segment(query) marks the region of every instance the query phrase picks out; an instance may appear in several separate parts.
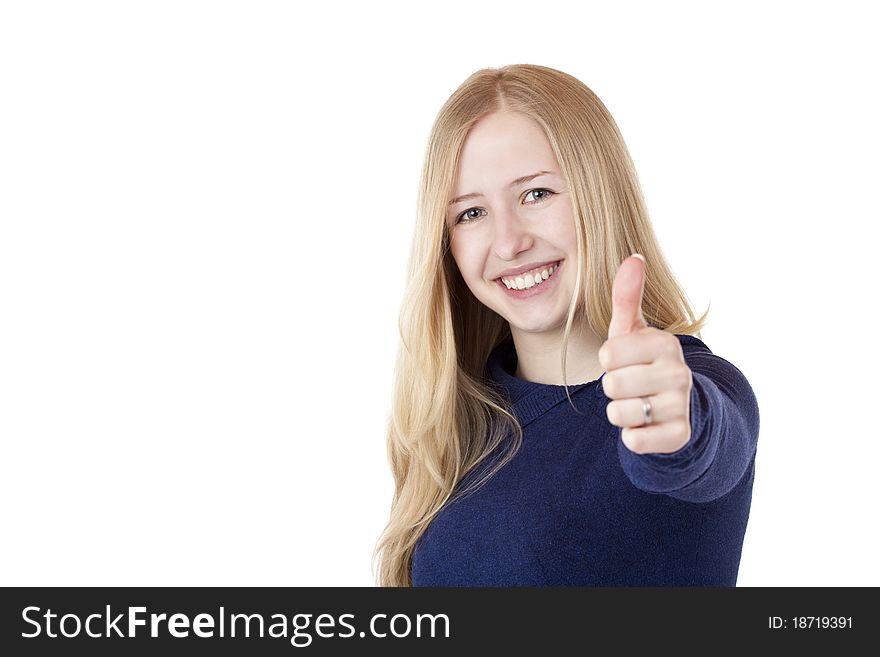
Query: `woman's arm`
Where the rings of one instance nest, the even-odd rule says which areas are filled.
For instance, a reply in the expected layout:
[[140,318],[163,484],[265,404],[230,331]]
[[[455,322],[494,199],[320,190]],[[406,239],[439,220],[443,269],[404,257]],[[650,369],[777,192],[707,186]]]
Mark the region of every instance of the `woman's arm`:
[[618,452],[622,468],[636,487],[647,492],[662,493],[689,502],[707,502],[726,495],[740,481],[755,456],[759,431],[759,410],[756,397],[745,376],[732,364],[714,354],[705,346],[689,345],[684,349],[685,361],[691,370],[693,382],[690,405],[691,438],[686,445],[676,452],[639,454],[630,450],[619,439]]

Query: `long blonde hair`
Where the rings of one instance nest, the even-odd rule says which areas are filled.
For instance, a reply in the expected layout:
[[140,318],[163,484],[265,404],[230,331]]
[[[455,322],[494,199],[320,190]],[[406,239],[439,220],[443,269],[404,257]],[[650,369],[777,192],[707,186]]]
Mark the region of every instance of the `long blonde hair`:
[[561,365],[565,385],[565,358],[572,322],[585,320],[596,335],[606,338],[611,316],[611,288],[618,267],[633,251],[643,254],[649,264],[642,305],[647,323],[662,330],[699,336],[709,309],[697,320],[683,290],[667,264],[650,222],[636,172],[617,125],[600,99],[581,81],[561,71],[539,65],[513,65],[479,70],[466,79],[441,107],[428,139],[417,202],[417,219],[408,266],[408,278],[399,319],[401,342],[397,358],[387,439],[388,457],[396,485],[389,518],[372,557],[379,560],[377,581],[379,586],[410,586],[414,545],[464,476],[507,439],[510,449],[482,478],[455,496],[464,495],[482,485],[514,456],[522,441],[522,429],[504,400],[482,376],[490,351],[511,338],[509,323],[475,298],[465,284],[450,253],[446,217],[462,146],[470,129],[485,115],[501,110],[521,112],[543,127],[570,190],[578,243],[576,283],[565,325]]

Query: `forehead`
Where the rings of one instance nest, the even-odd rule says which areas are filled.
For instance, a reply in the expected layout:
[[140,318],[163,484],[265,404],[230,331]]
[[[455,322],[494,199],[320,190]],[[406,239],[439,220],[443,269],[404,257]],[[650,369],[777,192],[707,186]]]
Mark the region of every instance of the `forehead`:
[[523,114],[512,112],[498,112],[484,117],[470,131],[463,145],[457,171],[454,197],[471,192],[482,192],[494,187],[505,187],[514,178],[541,170],[558,171],[558,165],[550,143],[539,124]]

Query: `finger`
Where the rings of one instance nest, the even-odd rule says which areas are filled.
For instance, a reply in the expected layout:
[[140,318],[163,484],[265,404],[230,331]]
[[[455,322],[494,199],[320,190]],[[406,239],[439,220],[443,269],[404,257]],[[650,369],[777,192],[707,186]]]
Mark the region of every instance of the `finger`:
[[[675,391],[671,391],[655,395],[647,396],[651,407],[650,413],[651,421],[648,426],[673,422],[685,419],[683,393]],[[606,408],[606,416],[612,425],[622,428],[633,428],[645,426],[645,412],[642,398],[628,398],[609,402]]]
[[685,447],[691,438],[691,429],[689,423],[682,421],[675,421],[666,423],[635,428],[621,428],[621,439],[623,443],[630,451],[641,454],[650,453],[673,453]]
[[608,371],[628,366],[643,363],[648,364],[661,359],[678,360],[676,352],[681,350],[679,339],[672,334],[652,327],[647,327],[636,332],[622,335],[605,341],[599,351],[598,356],[601,365]]
[[643,256],[639,254],[633,254],[624,260],[617,271],[612,288],[612,316],[608,333],[609,339],[648,326],[641,309],[646,273],[646,263]]
[[671,363],[657,362],[658,363],[633,365],[605,372],[601,379],[603,391],[608,398],[613,400],[626,399],[663,393],[672,390],[684,391],[690,383],[689,371],[685,371],[688,367]]

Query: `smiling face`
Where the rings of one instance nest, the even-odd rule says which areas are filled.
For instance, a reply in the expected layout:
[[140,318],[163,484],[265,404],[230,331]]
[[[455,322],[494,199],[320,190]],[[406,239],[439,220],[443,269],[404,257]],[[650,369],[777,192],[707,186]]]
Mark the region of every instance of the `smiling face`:
[[464,143],[453,193],[453,204],[449,206],[446,219],[450,234],[450,250],[466,284],[476,298],[508,321],[512,332],[541,333],[563,328],[573,290],[577,266],[577,242],[568,188],[550,144],[540,126],[524,114],[504,111],[487,115],[473,127]]

